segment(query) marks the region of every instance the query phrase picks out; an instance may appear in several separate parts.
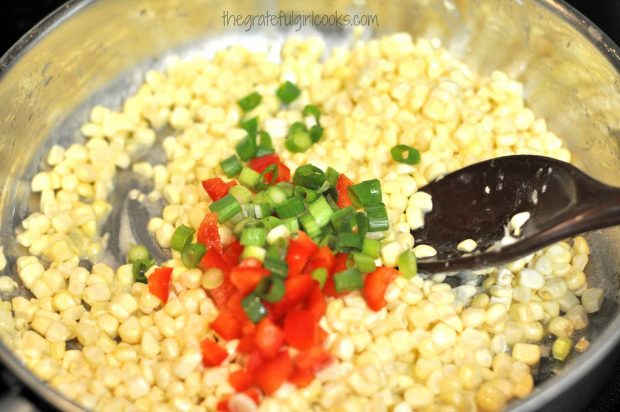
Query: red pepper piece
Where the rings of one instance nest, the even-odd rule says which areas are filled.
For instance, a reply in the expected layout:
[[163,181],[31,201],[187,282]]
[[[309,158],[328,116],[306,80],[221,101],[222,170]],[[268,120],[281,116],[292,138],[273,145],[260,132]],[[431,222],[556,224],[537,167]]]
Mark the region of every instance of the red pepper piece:
[[238,392],[244,391],[244,390],[248,389],[254,385],[254,376],[248,372],[243,370],[239,370],[229,374],[228,380],[231,386]]
[[325,268],[328,272],[331,271],[335,261],[335,257],[332,251],[326,246],[321,246],[317,251],[310,259],[303,271],[303,273],[311,274],[315,270],[319,268]]
[[304,308],[313,314],[317,323],[325,313],[327,305],[322,291],[318,283],[314,282],[305,303]]
[[348,189],[353,183],[345,174],[339,174],[336,186],[336,190],[338,194],[338,199],[337,203],[338,207],[343,208],[353,205],[352,204],[348,191]]
[[231,187],[236,185],[238,183],[234,181],[224,182],[221,178],[217,177],[216,178],[212,178],[202,181],[202,185],[205,190],[209,196],[213,201],[216,201],[227,195]]
[[286,342],[291,346],[298,349],[307,349],[313,346],[317,343],[318,329],[318,324],[314,314],[312,312],[304,310],[295,310],[289,312],[286,316],[284,322],[284,334]]
[[222,252],[222,246],[218,230],[218,225],[217,214],[213,212],[207,212],[204,217],[197,231],[197,242],[206,246],[208,251],[214,250],[221,254]]
[[203,365],[206,367],[218,366],[227,358],[228,354],[225,349],[220,346],[214,341],[210,339],[205,339],[201,344],[202,353],[203,359]]
[[164,268],[158,268],[149,276],[148,280],[148,284],[149,292],[153,295],[157,297],[165,304],[168,299],[170,291],[171,276],[173,269],[166,267]]
[[284,342],[284,331],[269,318],[264,318],[259,323],[256,329],[255,340],[255,344],[265,357],[272,358],[277,355]]
[[255,341],[255,333],[250,333],[241,337],[238,345],[236,351],[239,353],[243,353],[248,354],[252,352],[256,348]]
[[264,357],[258,349],[254,349],[248,356],[246,363],[246,370],[254,375],[261,368],[264,361]]
[[318,250],[318,246],[305,233],[300,231],[296,237],[290,240],[286,258],[285,259],[288,265],[288,273],[289,277],[297,276],[302,273],[311,256],[314,256]]
[[335,255],[335,260],[326,282],[323,289],[323,293],[327,296],[332,297],[338,297],[345,296],[348,292],[341,293],[337,293],[335,289],[335,285],[333,279],[334,274],[347,269],[347,265],[348,255],[343,253]]
[[218,309],[222,309],[227,307],[232,297],[238,292],[236,288],[230,281],[226,275],[224,281],[221,285],[216,288],[208,290],[207,292],[211,299],[214,301],[215,305]]
[[364,280],[364,286],[362,293],[368,305],[372,310],[377,311],[384,307],[387,303],[384,296],[387,288],[390,283],[399,276],[399,272],[395,268],[381,267],[367,275]]
[[309,275],[301,275],[294,277],[290,277],[285,280],[285,293],[283,299],[279,302],[270,306],[271,312],[276,319],[279,319],[285,315],[288,310],[292,309],[301,304],[305,301],[311,291],[312,285],[316,283]]
[[220,310],[219,314],[214,321],[210,324],[210,328],[214,331],[221,337],[226,340],[229,340],[241,338],[242,334],[242,322],[231,311],[225,310]]
[[238,265],[240,256],[244,248],[237,239],[224,248],[222,256],[225,261],[230,265],[230,267]]
[[293,369],[293,364],[287,350],[279,354],[273,359],[265,361],[256,372],[255,377],[257,386],[267,395],[269,395],[273,393],[286,381]]
[[230,280],[244,296],[254,290],[262,278],[267,276],[270,274],[269,270],[258,267],[247,267],[237,266],[230,271]]

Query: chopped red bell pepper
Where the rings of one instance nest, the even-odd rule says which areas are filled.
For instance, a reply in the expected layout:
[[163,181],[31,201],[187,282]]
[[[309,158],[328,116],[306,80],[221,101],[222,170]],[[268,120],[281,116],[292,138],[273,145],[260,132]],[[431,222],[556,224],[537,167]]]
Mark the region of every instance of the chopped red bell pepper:
[[291,277],[301,274],[309,260],[318,250],[318,246],[305,233],[300,231],[295,238],[290,239],[286,258],[285,259],[288,266],[288,275]]
[[336,186],[336,190],[338,194],[338,198],[337,203],[338,207],[343,208],[353,205],[352,204],[349,193],[348,192],[348,188],[354,183],[350,179],[343,174],[339,174]]
[[283,351],[274,358],[266,361],[257,369],[255,376],[256,384],[266,395],[270,395],[276,391],[287,379],[293,369],[293,364],[288,352],[289,351]]
[[304,308],[313,314],[317,323],[325,313],[327,305],[325,298],[321,289],[318,283],[314,282],[305,303]]
[[269,270],[258,267],[237,266],[230,271],[230,279],[233,285],[244,295],[248,294],[254,290],[262,278],[267,276],[270,274]]
[[216,201],[227,195],[230,187],[237,185],[236,181],[224,182],[221,178],[217,177],[216,178],[212,178],[202,181],[202,185],[205,190],[209,196],[213,201]]
[[239,240],[235,240],[225,247],[222,254],[223,259],[231,266],[229,267],[235,266],[239,264],[239,259],[242,252],[243,252],[244,246],[240,244]]
[[285,280],[285,294],[281,301],[270,306],[271,312],[276,319],[282,318],[290,310],[295,308],[305,301],[311,291],[312,285],[316,283],[309,275],[300,275],[302,276],[290,277]]
[[242,324],[241,320],[230,311],[223,309],[225,310],[220,310],[218,315],[214,321],[210,324],[210,328],[214,331],[221,337],[224,339],[229,340],[241,338],[242,334]]
[[364,280],[364,287],[362,293],[368,305],[372,310],[377,311],[384,307],[387,303],[384,296],[387,288],[390,283],[399,276],[399,272],[395,268],[381,267],[367,275]]
[[255,340],[256,347],[260,350],[265,357],[272,358],[277,355],[284,342],[284,331],[270,319],[266,317],[259,322],[256,329]]
[[222,246],[219,234],[218,227],[217,213],[211,212],[207,212],[204,217],[197,231],[197,242],[206,246],[208,251],[214,250],[221,254],[222,252]]
[[[286,182],[290,181],[290,170],[281,160],[277,154],[271,154],[252,159],[249,163],[249,167],[260,173],[261,173],[271,165],[274,164],[277,166],[278,171],[278,175],[273,183],[282,182]],[[272,179],[271,173],[267,173],[265,177],[266,181],[271,183]]]
[[210,339],[205,339],[201,344],[202,353],[203,359],[203,364],[205,367],[218,366],[227,358],[228,354],[224,348],[223,348],[214,341]]
[[327,246],[321,246],[318,250],[310,259],[303,271],[303,273],[310,274],[315,270],[319,268],[325,268],[329,272],[333,266],[335,261],[335,257],[331,249]]
[[261,368],[264,361],[264,357],[261,352],[257,349],[256,349],[249,353],[246,362],[246,370],[250,373],[255,374]]
[[167,302],[169,296],[170,290],[171,277],[173,269],[168,267],[161,268],[157,268],[148,278],[148,284],[149,292],[153,295],[160,299],[164,304]]
[[229,303],[231,298],[237,293],[237,289],[235,287],[226,276],[222,284],[216,288],[208,290],[207,292],[209,296],[213,301],[215,305],[218,309],[222,309],[227,307]]
[[201,259],[199,266],[204,270],[215,268],[222,270],[225,273],[229,272],[231,267],[228,263],[223,257],[221,253],[216,250],[212,249],[208,249]]
[[318,324],[314,314],[312,312],[305,310],[292,310],[286,316],[284,322],[284,334],[286,342],[291,346],[298,349],[307,349],[313,346],[317,343],[318,333]]
[[241,337],[238,344],[236,349],[238,353],[243,353],[248,354],[252,352],[256,348],[255,341],[255,333],[248,333]]
[[240,267],[249,268],[261,268],[262,266],[262,262],[256,258],[246,258],[240,262],[238,266]]
[[248,389],[254,385],[254,376],[248,372],[243,370],[238,370],[229,374],[228,380],[231,386],[238,392],[244,391],[244,390]]
[[333,359],[331,353],[325,350],[320,346],[314,346],[310,348],[300,351],[295,360],[296,369],[305,370],[309,370],[315,373],[320,369],[330,363]]
[[289,382],[295,385],[299,388],[303,388],[309,385],[313,381],[315,373],[309,370],[304,370],[295,368],[291,374],[288,379]]

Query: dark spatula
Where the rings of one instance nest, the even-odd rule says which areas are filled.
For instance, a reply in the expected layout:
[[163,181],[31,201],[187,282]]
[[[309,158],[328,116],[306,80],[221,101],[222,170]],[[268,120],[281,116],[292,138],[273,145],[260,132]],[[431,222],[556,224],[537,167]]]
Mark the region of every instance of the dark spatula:
[[[425,226],[412,232],[416,245],[424,244],[432,246],[437,250],[437,256],[418,260],[418,268],[420,272],[432,273],[456,271],[494,266],[520,258],[555,242],[583,232],[620,224],[620,189],[609,186],[591,178],[570,164],[547,157],[528,155],[517,155],[497,158],[471,165],[444,176],[420,189],[432,196],[433,210],[425,215]],[[530,212],[530,217],[522,228],[521,234],[514,243],[499,247],[498,242],[504,237],[507,224],[512,216],[521,212]],[[468,255],[457,250],[457,244],[468,237],[479,243],[477,250]]]

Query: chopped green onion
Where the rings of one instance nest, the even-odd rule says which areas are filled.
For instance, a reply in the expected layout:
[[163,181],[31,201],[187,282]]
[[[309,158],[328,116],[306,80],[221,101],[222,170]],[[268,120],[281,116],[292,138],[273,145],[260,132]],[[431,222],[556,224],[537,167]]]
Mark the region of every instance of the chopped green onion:
[[350,231],[352,228],[351,221],[356,214],[356,212],[354,208],[350,206],[334,211],[331,217],[331,221],[334,228],[336,232],[346,231]]
[[415,254],[412,250],[407,250],[409,251],[405,251],[399,255],[397,264],[400,272],[404,278],[408,279],[414,277],[417,273],[417,260]]
[[337,293],[340,293],[357,290],[362,288],[364,284],[362,273],[358,269],[352,268],[354,269],[348,269],[334,274],[334,282],[335,288]]
[[206,252],[206,247],[202,244],[198,243],[194,243],[185,247],[181,255],[181,260],[184,266],[191,269],[196,267]]
[[257,172],[249,167],[243,167],[240,174],[239,179],[240,184],[245,186],[251,189],[255,188],[258,183],[260,179],[260,173]]
[[294,195],[295,187],[289,182],[279,182],[275,185],[283,190],[286,195],[286,197],[291,197]]
[[252,201],[252,193],[249,189],[244,186],[240,185],[235,185],[230,188],[228,193],[235,197],[239,203],[245,204]]
[[293,123],[289,126],[289,127],[287,135],[291,135],[297,132],[304,131],[302,132],[306,132],[308,131],[306,126],[303,122],[297,121]]
[[304,117],[309,116],[313,116],[316,120],[318,124],[320,117],[321,113],[318,107],[314,105],[306,105],[303,110],[303,113],[302,111]]
[[236,146],[236,152],[240,159],[244,161],[248,161],[255,157],[257,152],[257,147],[255,137],[249,134],[243,138]]
[[132,274],[135,282],[144,283],[148,283],[148,280],[145,275],[149,268],[155,265],[155,261],[151,259],[146,260],[142,260],[134,261],[132,265]]
[[146,260],[150,260],[150,253],[148,249],[144,246],[140,245],[135,245],[128,251],[127,258],[127,263],[134,263],[135,261]]
[[283,202],[275,206],[275,210],[277,215],[282,219],[297,217],[301,215],[305,211],[305,207],[303,201],[295,197],[287,199]]
[[299,230],[299,222],[297,218],[295,217],[290,217],[292,218],[287,218],[282,220],[282,224],[288,229],[291,234],[293,233],[297,233]]
[[278,166],[275,164],[271,164],[262,172],[261,172],[257,186],[258,190],[263,190],[273,185],[276,181],[278,177]]
[[259,246],[246,246],[243,250],[241,254],[241,259],[255,258],[256,259],[262,262],[265,258],[266,250],[263,248]]
[[277,89],[276,94],[281,101],[286,104],[289,104],[297,98],[298,98],[301,93],[301,91],[296,85],[289,81],[286,81]]
[[356,221],[357,233],[364,237],[368,231],[369,224],[368,223],[368,217],[362,212],[358,212],[356,215]]
[[274,228],[282,224],[282,220],[274,216],[266,216],[265,218],[261,219],[261,221],[264,227],[269,231]]
[[230,218],[229,223],[234,225],[242,221],[248,217],[244,216],[242,211],[240,211],[234,215]]
[[220,165],[227,177],[232,177],[237,175],[242,170],[243,166],[238,157],[234,154],[220,162]]
[[255,108],[261,103],[262,97],[258,92],[253,92],[238,101],[239,106],[241,107],[243,111],[247,112]]
[[363,207],[372,204],[378,204],[382,202],[382,196],[380,183],[378,179],[370,179],[372,180],[367,180],[349,187],[348,190],[352,203],[358,207]]
[[306,213],[300,217],[299,221],[302,227],[308,235],[313,238],[314,237],[321,234],[321,228],[316,220],[311,213]]
[[336,236],[332,233],[328,233],[321,238],[319,242],[319,246],[326,246],[333,250],[337,249],[336,248],[336,243],[337,239]]
[[270,276],[262,279],[261,280],[256,287],[254,293],[255,293],[264,300],[270,303],[275,303],[280,301],[283,297],[285,293],[285,286],[283,281],[281,277],[277,276]]
[[374,259],[376,259],[380,257],[380,241],[375,239],[373,239],[365,238],[363,242],[362,250],[362,254],[363,253],[370,256]]
[[270,134],[265,131],[259,131],[257,137],[257,141],[258,147],[256,156],[259,157],[269,154],[271,154],[275,152]]
[[384,231],[389,229],[389,224],[387,212],[385,205],[382,203],[377,204],[373,204],[365,206],[365,211],[368,218],[368,232],[377,232]]
[[277,186],[272,186],[262,193],[265,193],[265,199],[274,209],[279,205],[283,204],[288,198],[285,192],[281,187]]
[[270,257],[266,256],[264,261],[262,265],[274,275],[284,278],[286,278],[288,274],[288,264],[283,260],[277,260]]
[[421,156],[419,150],[407,145],[401,144],[395,146],[391,148],[390,152],[392,157],[396,162],[408,164],[412,165],[420,162]]
[[326,175],[327,180],[332,187],[336,187],[338,178],[339,178],[340,173],[331,167],[328,167],[325,173]]
[[240,243],[244,246],[262,246],[265,244],[267,232],[265,228],[253,227],[247,227],[242,230],[241,235]]
[[254,214],[256,218],[261,219],[272,215],[273,211],[273,209],[269,203],[257,203],[253,205],[254,207]]
[[323,185],[327,178],[325,174],[322,170],[315,166],[311,164],[307,164],[297,168],[293,176],[293,183],[296,185],[303,186],[310,189],[317,190]]
[[257,227],[257,222],[258,222],[256,218],[252,216],[248,216],[243,219],[235,224],[232,231],[235,236],[239,237],[244,229],[247,227]]
[[310,128],[309,133],[310,137],[313,143],[315,143],[319,141],[323,134],[324,128],[318,125],[314,125]]
[[299,153],[304,152],[311,146],[313,142],[310,134],[306,131],[298,131],[290,135],[289,135],[285,141],[285,148],[293,153]]
[[313,202],[308,205],[308,209],[309,213],[313,216],[316,221],[321,228],[329,224],[331,218],[334,213],[324,196],[321,196]]
[[185,249],[186,246],[190,244],[193,238],[195,231],[191,228],[185,225],[180,225],[182,226],[177,227],[171,238],[170,243],[170,247],[174,250],[181,252]]
[[363,244],[363,238],[360,234],[352,232],[341,232],[336,235],[337,239],[336,244],[337,249],[344,252],[361,251]]
[[364,273],[370,273],[376,269],[375,259],[372,257],[363,253],[354,253],[351,255],[353,262],[353,266],[361,272]]
[[311,273],[311,277],[318,282],[321,289],[323,288],[325,284],[327,279],[328,273],[327,269],[326,269],[322,267],[316,269]]
[[242,129],[246,130],[251,137],[255,137],[258,131],[258,117],[253,117],[253,118],[246,120],[241,121],[239,125]]
[[260,297],[253,293],[252,292],[242,300],[242,307],[244,311],[250,320],[255,324],[259,322],[267,315],[267,310],[261,301]]
[[234,216],[242,211],[241,205],[234,196],[233,197],[230,193],[210,205],[209,208],[212,212],[218,213],[218,221],[220,224],[228,221]]
[[294,189],[294,196],[298,198],[307,203],[309,203],[317,199],[318,195],[318,194],[315,190],[309,189],[303,186],[295,186]]

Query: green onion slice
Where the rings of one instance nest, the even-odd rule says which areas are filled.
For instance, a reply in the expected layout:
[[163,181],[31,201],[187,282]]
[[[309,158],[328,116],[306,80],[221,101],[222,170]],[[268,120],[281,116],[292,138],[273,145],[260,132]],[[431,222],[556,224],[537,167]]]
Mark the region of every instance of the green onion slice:
[[321,289],[323,288],[325,284],[327,279],[328,273],[327,269],[321,267],[316,269],[311,273],[311,277],[318,282]]
[[326,171],[326,176],[327,180],[332,187],[336,187],[338,178],[339,178],[340,173],[331,167],[328,167]]
[[297,98],[298,98],[301,93],[301,91],[296,85],[289,81],[286,81],[277,89],[276,94],[281,101],[286,104],[289,104]]
[[384,231],[389,229],[389,224],[387,212],[386,208],[384,204],[380,203],[381,204],[373,204],[365,206],[365,211],[368,218],[368,232],[377,232]]
[[244,246],[263,246],[266,241],[266,236],[267,232],[265,228],[259,227],[247,227],[242,230],[241,235],[240,243]]
[[279,171],[277,164],[271,164],[261,173],[258,182],[257,187],[259,190],[263,190],[274,184],[278,178]]
[[255,157],[257,153],[257,149],[256,140],[255,136],[249,134],[243,138],[236,146],[236,152],[240,159],[244,161],[248,161]]
[[348,269],[334,274],[334,282],[335,288],[337,293],[339,293],[357,290],[362,288],[364,284],[362,273],[358,269],[352,268],[354,269]]
[[288,198],[287,194],[285,192],[281,187],[277,186],[270,186],[267,190],[263,192],[265,197],[265,201],[271,205],[274,208],[284,203]]
[[322,170],[315,166],[311,164],[307,164],[299,167],[295,171],[293,178],[293,183],[297,185],[303,186],[310,189],[317,190],[321,188],[324,183],[327,179],[326,175]]
[[170,247],[174,250],[181,252],[185,249],[186,246],[190,244],[193,238],[195,231],[191,228],[185,225],[180,225],[182,226],[177,227],[171,238],[170,243]]
[[149,259],[147,260],[142,260],[134,261],[132,265],[132,271],[133,277],[135,282],[148,283],[148,280],[145,275],[146,271],[155,264],[155,260]]
[[285,141],[285,148],[293,153],[299,153],[304,152],[314,143],[308,131],[297,131],[287,137]]
[[316,200],[308,205],[308,209],[309,213],[313,216],[317,223],[321,228],[327,226],[330,222],[331,217],[334,213],[324,196],[319,196]]
[[245,204],[251,202],[253,197],[252,193],[249,189],[244,186],[240,185],[235,185],[229,189],[228,193],[235,197],[239,203]]
[[232,177],[237,175],[242,170],[243,166],[239,159],[236,155],[232,155],[220,162],[220,165],[227,177]]
[[305,210],[304,202],[294,196],[275,206],[276,215],[282,219],[295,218],[301,215]]
[[306,213],[300,217],[299,221],[302,227],[308,235],[312,238],[321,234],[321,227],[311,213]]
[[352,232],[341,232],[336,235],[336,246],[338,250],[342,251],[347,253],[355,251],[361,251],[363,244],[363,238],[360,234]]
[[382,196],[380,182],[378,179],[371,179],[350,186],[348,190],[352,203],[358,207],[364,207],[373,204],[378,204],[382,202]]
[[308,132],[313,143],[317,143],[321,138],[323,134],[324,130],[321,126],[317,125],[313,125]]
[[313,202],[313,201],[317,199],[318,195],[317,191],[310,189],[307,188],[303,186],[295,186],[294,189],[294,196],[298,198],[307,203]]
[[217,213],[218,217],[218,221],[220,224],[228,221],[234,216],[242,211],[241,205],[234,196],[229,193],[225,196],[210,205],[209,208],[211,211]]
[[403,252],[398,259],[398,268],[403,277],[407,279],[414,277],[417,273],[417,260],[415,254],[412,250],[408,250]]
[[356,214],[355,209],[351,206],[349,206],[344,208],[338,209],[332,214],[331,218],[331,222],[336,232],[347,231],[352,230],[352,226],[351,221]]
[[259,282],[255,289],[254,293],[264,300],[270,303],[275,303],[280,301],[283,297],[285,293],[285,286],[283,281],[281,277],[272,275],[264,278]]
[[247,187],[251,189],[255,188],[258,183],[260,179],[260,173],[257,172],[249,167],[243,167],[239,176],[239,180],[240,184]]
[[370,273],[376,269],[375,259],[372,257],[363,253],[354,253],[350,255],[353,262],[353,266],[361,272],[364,273]]
[[239,106],[241,107],[243,111],[247,112],[255,108],[261,103],[262,97],[258,92],[253,92],[238,101]]
[[396,162],[408,164],[412,165],[420,163],[421,155],[419,150],[407,145],[401,144],[395,146],[391,148],[390,152],[392,157]]
[[133,263],[137,261],[144,260],[149,260],[151,256],[149,250],[145,246],[139,245],[135,245],[128,251],[127,258],[128,263]]
[[255,324],[259,322],[267,315],[267,310],[261,301],[260,297],[254,293],[250,293],[249,295],[245,297],[242,301],[242,307],[244,311],[250,320]]
[[181,254],[181,260],[184,266],[188,268],[195,268],[201,260],[206,252],[206,247],[202,244],[198,243],[194,243],[189,245],[184,248]]
[[317,106],[313,105],[306,105],[303,110],[303,115],[304,117],[309,116],[313,116],[316,120],[318,124],[320,117],[321,113],[319,108]]
[[250,136],[254,137],[257,135],[258,129],[258,117],[254,117],[246,120],[242,120],[239,125],[243,129],[247,131]]
[[380,257],[380,240],[365,238],[363,242],[362,251],[363,254],[370,256],[374,259],[376,259]]

